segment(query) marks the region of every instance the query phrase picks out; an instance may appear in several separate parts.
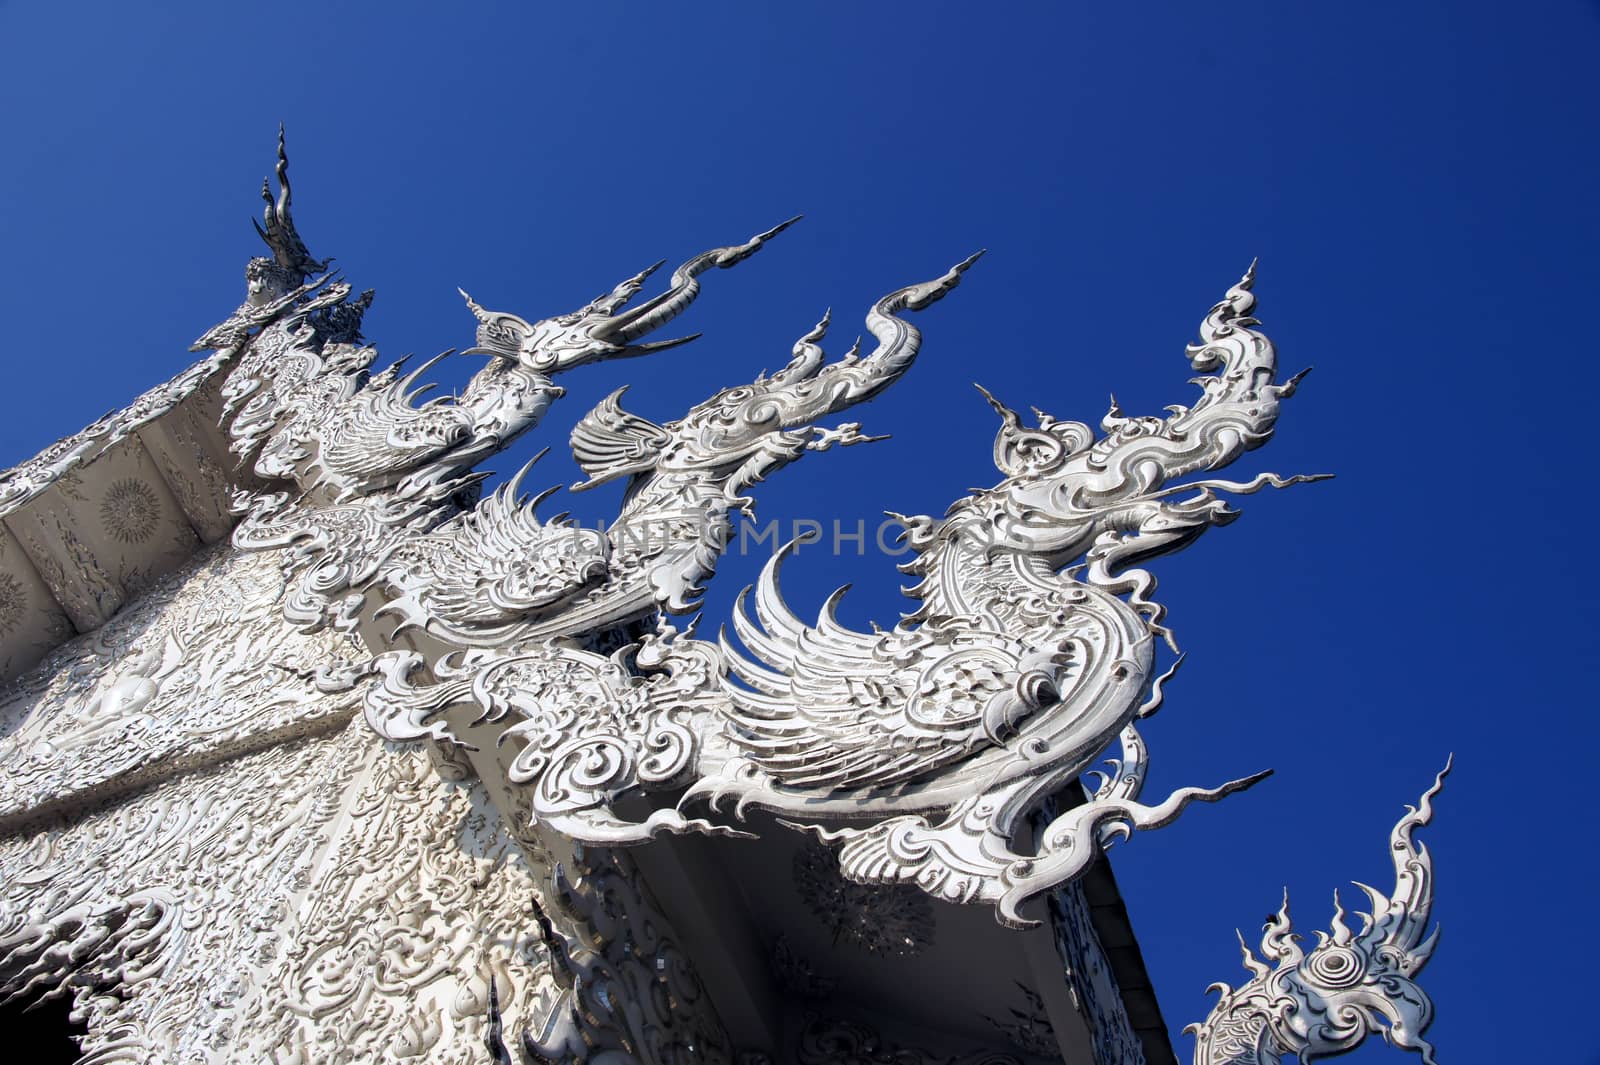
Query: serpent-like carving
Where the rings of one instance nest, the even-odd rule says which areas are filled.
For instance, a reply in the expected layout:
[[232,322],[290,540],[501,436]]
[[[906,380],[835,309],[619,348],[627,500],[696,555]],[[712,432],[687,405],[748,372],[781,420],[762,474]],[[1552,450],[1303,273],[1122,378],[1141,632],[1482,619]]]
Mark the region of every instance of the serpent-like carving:
[[678,615],[693,610],[728,540],[730,514],[752,508],[747,490],[806,453],[871,441],[853,423],[827,430],[812,423],[875,397],[909,370],[920,348],[921,334],[896,313],[925,308],[953,289],[976,255],[932,282],[899,289],[871,307],[865,321],[878,346],[864,358],[854,351],[828,365],[820,344],[829,322],[827,317],[795,344],[791,362],[770,377],[719,392],[663,426],[623,410],[619,389],[582,419],[572,434],[573,455],[589,478],[578,490],[627,478],[623,504],[603,536],[556,522],[543,526],[533,514],[538,503],[521,506],[513,483],[431,536],[413,539],[396,553],[380,577],[396,594],[384,611],[458,645],[501,646],[552,637],[583,636],[648,617],[659,610]]
[[[831,598],[814,625],[801,622],[780,591],[781,550],[733,618],[733,636],[707,642],[665,620],[694,609],[753,485],[807,452],[867,441],[855,423],[821,429],[815,422],[877,396],[912,367],[922,336],[903,316],[947,295],[976,259],[882,298],[866,315],[876,350],[829,363],[821,346],[829,318],[799,340],[781,371],[716,394],[663,425],[627,412],[615,393],[578,423],[571,446],[591,485],[627,479],[621,511],[603,532],[538,519],[514,481],[473,505],[478,462],[532,427],[561,391],[552,376],[591,362],[674,347],[640,340],[688,308],[706,271],[743,262],[788,224],[685,261],[662,294],[637,302],[651,267],[574,313],[533,322],[467,301],[479,325],[474,352],[492,359],[459,396],[418,405],[424,369],[371,371],[376,353],[358,345],[348,285],[308,279],[321,268],[294,231],[286,184],[262,231],[273,252],[271,284],[252,289],[241,361],[226,390],[234,446],[274,488],[244,496],[236,546],[281,549],[294,578],[284,609],[301,625],[377,623],[424,630],[446,653],[390,649],[363,669],[333,669],[338,683],[373,674],[365,695],[367,719],[386,738],[505,745],[510,783],[530,790],[537,822],[587,843],[638,843],[661,831],[738,832],[741,811],[761,806],[837,845],[843,873],[861,882],[910,882],[943,899],[992,904],[1002,922],[1022,925],[1025,902],[1081,873],[1105,845],[1253,783],[1259,776],[1139,802],[1148,755],[1135,723],[1162,703],[1159,643],[1171,643],[1146,565],[1237,515],[1224,497],[1311,479],[1264,474],[1241,482],[1206,477],[1266,442],[1299,377],[1278,382],[1273,344],[1255,327],[1254,267],[1205,317],[1188,355],[1201,395],[1159,417],[1131,417],[1114,404],[1098,427],[1041,414],[1034,425],[985,392],[1001,423],[993,450],[1001,481],[956,501],[943,518],[904,515],[917,610],[888,628],[856,633],[838,623]],[[1016,846],[1022,818],[1121,744],[1117,771],[1086,801],[1056,816],[1031,850]],[[617,814],[620,801],[647,790],[668,793],[641,821]]]
[[911,591],[920,608],[890,629],[859,634],[837,623],[832,597],[813,626],[799,620],[778,587],[783,552],[770,562],[754,597],[756,619],[736,610],[734,628],[751,655],[721,644],[731,667],[723,759],[691,788],[691,795],[766,807],[808,825],[827,815],[871,824],[818,830],[839,844],[845,874],[863,881],[909,881],[953,902],[993,902],[1003,923],[1025,924],[1018,908],[1032,897],[1083,872],[1104,843],[1121,834],[1167,824],[1192,800],[1211,801],[1252,784],[1260,775],[1210,789],[1182,788],[1154,806],[1137,802],[1137,786],[1110,787],[1050,822],[1033,854],[1012,848],[1023,815],[1087,770],[1135,719],[1159,706],[1154,641],[1168,634],[1145,561],[1184,546],[1237,514],[1217,493],[1247,493],[1309,479],[1264,474],[1248,482],[1179,479],[1190,473],[1216,470],[1269,440],[1281,399],[1293,394],[1298,378],[1276,384],[1274,347],[1254,326],[1253,268],[1205,318],[1188,356],[1203,393],[1195,404],[1169,407],[1167,418],[1129,418],[1114,403],[1097,436],[1086,424],[1040,415],[1035,429],[990,396],[1002,422],[993,452],[1004,480],[956,502],[942,519],[903,516],[915,557],[901,568],[921,580]]
[[[814,626],[799,621],[779,590],[781,550],[733,621],[739,642],[705,643],[660,621],[656,633],[627,632],[615,651],[602,638],[624,625],[691,609],[725,542],[726,520],[749,486],[806,450],[863,440],[854,424],[813,437],[810,420],[872,396],[907,370],[921,338],[895,311],[920,307],[951,290],[972,259],[933,282],[892,292],[867,316],[878,350],[826,366],[820,343],[827,319],[797,344],[788,367],[747,387],[725,390],[665,427],[624,412],[615,394],[578,424],[572,446],[591,483],[630,477],[621,512],[604,536],[537,519],[505,489],[438,531],[396,550],[380,577],[401,620],[463,649],[431,664],[433,682],[419,682],[422,653],[391,651],[376,662],[383,679],[367,693],[367,719],[388,738],[512,744],[511,779],[534,789],[533,813],[563,833],[594,843],[637,843],[660,831],[732,831],[722,814],[761,806],[838,844],[843,872],[862,882],[911,882],[949,901],[993,903],[1002,922],[1023,925],[1022,904],[1083,871],[1102,847],[1134,830],[1168,824],[1192,800],[1213,801],[1260,778],[1179,790],[1154,805],[1138,802],[1147,755],[1133,723],[1161,704],[1156,642],[1171,642],[1145,561],[1185,546],[1238,513],[1221,496],[1316,479],[1265,474],[1240,482],[1185,476],[1217,470],[1265,442],[1298,377],[1277,383],[1274,348],[1251,318],[1253,269],[1206,316],[1188,356],[1202,395],[1161,418],[1130,418],[1114,405],[1097,434],[1086,424],[1041,415],[1035,428],[990,396],[1001,422],[994,455],[1004,480],[954,503],[944,518],[905,517],[918,610],[889,629],[855,633],[837,623],[831,598]],[[1085,803],[1056,817],[1032,852],[1012,846],[1023,816],[1089,769],[1111,743],[1123,744],[1119,771]],[[614,811],[628,794],[677,790],[678,802],[634,823]],[[447,712],[458,705],[475,708],[466,726]]]

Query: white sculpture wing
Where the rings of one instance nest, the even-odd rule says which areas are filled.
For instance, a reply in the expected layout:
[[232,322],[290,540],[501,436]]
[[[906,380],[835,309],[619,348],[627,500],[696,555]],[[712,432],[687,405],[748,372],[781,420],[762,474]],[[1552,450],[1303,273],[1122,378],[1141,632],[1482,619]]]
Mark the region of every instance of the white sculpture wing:
[[641,472],[654,466],[661,449],[671,440],[668,431],[649,420],[630,413],[620,406],[620,397],[628,390],[624,387],[615,391],[581,419],[572,433],[571,444],[574,458],[590,479],[574,489],[580,490],[606,483],[619,477]]
[[752,663],[723,639],[723,655],[741,686],[729,685],[731,740],[777,783],[791,787],[835,791],[886,786],[919,779],[986,746],[1000,746],[1022,718],[1059,698],[1051,676],[1035,667],[1034,659],[1047,658],[1064,665],[1067,652],[1039,654],[1012,637],[962,624],[933,622],[914,631],[854,632],[838,622],[834,612],[846,589],[840,589],[827,600],[814,627],[806,626],[788,610],[779,590],[779,570],[793,549],[792,543],[767,564],[754,602],[760,626],[747,616],[748,588],[733,613],[735,632],[762,663]]
[[381,579],[396,596],[382,611],[401,617],[403,626],[416,626],[468,645],[495,643],[527,616],[548,611],[604,579],[608,572],[609,544],[604,534],[566,524],[562,519],[542,524],[535,515],[538,505],[557,489],[552,489],[527,502],[519,499],[522,480],[532,462],[478,505],[429,535],[410,539],[395,550],[381,572]]

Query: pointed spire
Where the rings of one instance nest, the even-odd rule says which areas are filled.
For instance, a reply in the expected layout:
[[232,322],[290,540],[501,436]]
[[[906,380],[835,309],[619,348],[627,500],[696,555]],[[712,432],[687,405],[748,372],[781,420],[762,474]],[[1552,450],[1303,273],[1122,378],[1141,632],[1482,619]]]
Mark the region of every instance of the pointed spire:
[[292,191],[288,174],[285,127],[280,123],[275,171],[280,190],[276,199],[271,195],[270,178],[264,178],[261,195],[265,203],[263,223],[256,223],[257,232],[272,251],[275,264],[289,273],[297,276],[296,284],[313,274],[325,269],[332,259],[316,260],[296,231],[292,215]]

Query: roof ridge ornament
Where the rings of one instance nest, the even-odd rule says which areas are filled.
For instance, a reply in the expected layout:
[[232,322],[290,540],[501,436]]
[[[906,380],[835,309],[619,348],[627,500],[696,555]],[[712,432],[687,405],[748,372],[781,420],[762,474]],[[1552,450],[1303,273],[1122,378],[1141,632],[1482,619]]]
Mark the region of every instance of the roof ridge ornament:
[[[786,604],[778,574],[794,548],[780,550],[731,621],[737,639],[699,640],[666,620],[697,610],[738,513],[751,514],[755,486],[806,453],[873,441],[855,423],[817,424],[881,393],[911,369],[923,340],[904,312],[922,310],[954,290],[979,256],[880,298],[865,314],[876,348],[829,362],[821,346],[831,314],[802,335],[782,370],[719,392],[663,425],[625,413],[614,394],[578,423],[571,445],[590,483],[627,478],[619,514],[600,532],[537,516],[514,485],[478,501],[476,465],[534,426],[562,391],[551,377],[580,365],[677,346],[638,341],[687,310],[705,272],[743,262],[796,219],[689,258],[674,271],[663,293],[633,303],[659,264],[631,276],[576,311],[533,322],[465,298],[479,325],[475,352],[494,357],[459,394],[416,405],[421,374],[370,373],[376,352],[333,341],[307,307],[344,302],[347,284],[305,297],[254,336],[228,388],[234,442],[260,475],[286,488],[241,500],[240,548],[292,548],[286,614],[301,625],[423,629],[448,651],[384,651],[364,669],[367,721],[390,740],[427,738],[471,748],[505,744],[507,783],[531,793],[534,821],[577,841],[603,846],[640,843],[663,831],[737,834],[748,807],[837,844],[842,873],[862,883],[909,883],[947,901],[991,904],[1002,924],[1028,926],[1022,906],[1082,874],[1106,846],[1255,783],[1262,773],[1141,803],[1149,749],[1133,725],[1162,702],[1161,640],[1177,651],[1145,562],[1180,549],[1239,514],[1226,498],[1321,479],[1263,473],[1241,482],[1204,477],[1266,443],[1300,376],[1276,383],[1276,349],[1255,327],[1254,264],[1206,314],[1186,354],[1201,395],[1158,416],[1132,416],[1115,407],[1096,430],[1036,412],[1037,428],[991,395],[1002,422],[994,453],[1002,480],[955,501],[942,518],[905,517],[917,609],[892,627],[853,632],[836,618],[837,592],[808,625]],[[1042,800],[1083,777],[1118,742],[1123,754],[1110,780],[1046,827],[1033,851],[1014,849],[1023,822]],[[280,154],[280,186],[260,233],[284,263],[319,266],[293,231],[286,154]],[[619,803],[654,791],[663,805],[641,822],[619,813]]]
[[271,192],[271,177],[263,178],[261,195],[265,203],[262,222],[251,221],[259,236],[272,252],[272,257],[254,256],[246,264],[247,299],[227,319],[207,331],[189,347],[193,351],[241,349],[250,337],[292,310],[306,316],[306,320],[338,340],[351,340],[358,336],[361,316],[373,298],[370,289],[354,302],[344,303],[351,286],[333,279],[327,271],[333,259],[314,259],[299,234],[292,218],[292,190],[289,181],[285,129],[280,122],[275,172],[280,186],[276,199]]
[[271,191],[270,178],[263,177],[261,196],[265,202],[264,223],[256,223],[255,227],[261,238],[273,252],[273,261],[283,270],[295,276],[297,285],[308,277],[326,270],[332,259],[317,260],[310,253],[297,231],[292,216],[292,191],[289,179],[285,127],[281,122],[279,127],[275,173],[279,184],[279,192],[275,200]]
[[1391,1046],[1419,1052],[1425,1065],[1436,1065],[1433,1047],[1423,1036],[1432,1021],[1434,1005],[1415,979],[1437,948],[1439,928],[1424,936],[1431,914],[1433,883],[1431,853],[1414,839],[1416,830],[1432,821],[1432,805],[1453,765],[1453,754],[1415,807],[1411,805],[1390,833],[1390,851],[1395,873],[1395,888],[1389,896],[1361,882],[1355,882],[1372,903],[1371,913],[1360,913],[1362,929],[1352,932],[1336,889],[1329,933],[1314,932],[1318,945],[1307,953],[1300,948],[1289,914],[1287,889],[1280,909],[1268,918],[1260,947],[1263,957],[1275,963],[1274,969],[1256,958],[1239,934],[1244,966],[1253,977],[1236,989],[1219,982],[1207,989],[1223,993],[1205,1021],[1184,1028],[1196,1036],[1194,1065],[1275,1065],[1287,1054],[1305,1062],[1353,1051],[1370,1034],[1378,1031]]

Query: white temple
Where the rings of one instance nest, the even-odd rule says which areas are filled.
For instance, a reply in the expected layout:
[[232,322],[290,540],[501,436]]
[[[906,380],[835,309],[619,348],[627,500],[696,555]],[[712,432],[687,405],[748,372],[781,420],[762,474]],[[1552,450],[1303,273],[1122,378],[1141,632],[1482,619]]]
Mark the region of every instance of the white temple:
[[[647,355],[678,342],[645,340],[691,304],[705,274],[749,259],[784,227],[693,257],[647,299],[648,270],[573,313],[535,321],[468,302],[488,364],[457,398],[418,406],[411,398],[425,370],[383,369],[359,333],[369,298],[325,270],[294,229],[283,145],[260,232],[272,255],[249,262],[247,301],[195,345],[207,355],[192,368],[0,478],[0,991],[20,1002],[69,995],[88,1063],[642,1062],[1157,1065],[1177,1060],[1103,849],[1258,778],[1141,799],[1148,750],[1139,733],[1175,660],[1145,563],[1232,519],[1225,498],[1311,478],[1198,479],[1264,443],[1296,380],[1276,384],[1273,347],[1254,327],[1249,276],[1207,314],[1189,356],[1201,393],[1157,418],[1108,413],[1099,428],[1042,415],[1032,428],[997,399],[996,487],[958,500],[944,517],[905,516],[918,609],[869,633],[798,617],[783,599],[780,552],[732,621],[738,643],[700,638],[686,622],[757,482],[809,453],[864,441],[855,424],[816,425],[885,390],[912,368],[922,337],[906,316],[953,291],[976,256],[935,279],[894,290],[865,312],[874,349],[829,360],[821,322],[776,375],[717,393],[665,426],[628,413],[614,395],[581,420],[570,443],[591,484],[625,479],[623,509],[603,532],[540,519],[514,482],[482,494],[478,464],[530,430],[563,392],[553,378],[594,361]],[[1429,860],[1410,835],[1430,815],[1427,801],[1395,830],[1397,888],[1366,928],[1301,955],[1283,912],[1249,984],[1229,993],[1199,1032],[1197,1062],[1267,1062],[1289,1052],[1349,1050],[1379,1024],[1395,1044],[1420,1050],[1431,1007],[1411,979],[1428,957]],[[1110,750],[1116,770],[1082,784]]]

